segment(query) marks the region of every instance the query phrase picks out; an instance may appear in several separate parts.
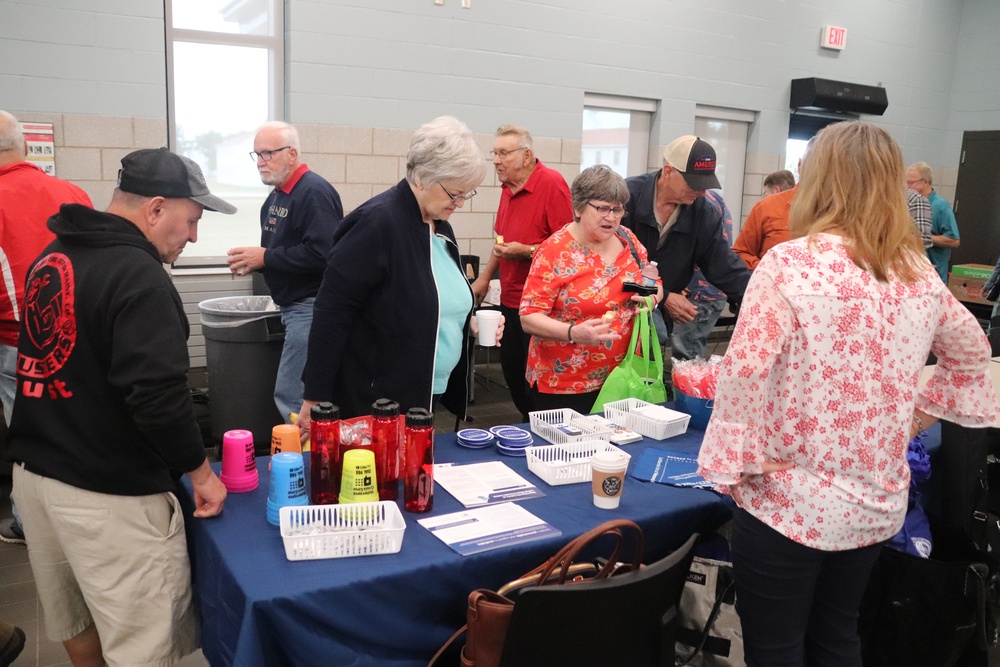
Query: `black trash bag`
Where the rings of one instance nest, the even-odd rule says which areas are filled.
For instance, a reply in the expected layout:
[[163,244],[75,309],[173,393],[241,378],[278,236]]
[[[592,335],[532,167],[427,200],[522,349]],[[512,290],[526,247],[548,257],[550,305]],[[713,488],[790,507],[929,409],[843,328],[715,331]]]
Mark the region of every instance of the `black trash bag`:
[[997,645],[997,627],[994,613],[997,588],[997,559],[976,549],[970,538],[958,529],[950,530],[932,522],[934,549],[930,558],[922,558],[884,547],[874,568],[860,609],[859,632],[861,638],[864,667],[953,667],[964,663],[964,657],[971,652],[986,650]]

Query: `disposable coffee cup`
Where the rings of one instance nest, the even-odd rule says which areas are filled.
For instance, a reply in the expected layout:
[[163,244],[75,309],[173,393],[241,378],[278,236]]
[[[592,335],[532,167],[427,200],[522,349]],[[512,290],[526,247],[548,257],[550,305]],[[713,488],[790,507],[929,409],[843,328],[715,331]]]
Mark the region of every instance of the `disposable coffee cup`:
[[476,316],[478,327],[478,337],[477,341],[478,345],[485,347],[491,347],[496,346],[498,340],[496,336],[501,314],[498,310],[493,310],[484,309],[476,311]]
[[592,489],[595,507],[605,509],[616,509],[619,505],[623,486],[628,465],[629,457],[623,453],[605,450],[595,453],[591,460],[592,478]]
[[227,490],[232,493],[239,493],[251,491],[257,488],[259,482],[259,478],[254,455],[254,445],[252,432],[246,430],[235,429],[225,432],[223,436],[222,451],[222,466],[220,478]]
[[280,508],[284,506],[295,506],[308,504],[304,471],[304,463],[302,454],[298,452],[283,452],[274,455],[271,460],[272,466],[269,483],[267,506],[267,521],[273,525],[280,525]]
[[375,502],[379,500],[377,485],[374,451],[367,449],[359,448],[346,451],[343,456],[342,479],[339,500],[340,504],[368,502]]

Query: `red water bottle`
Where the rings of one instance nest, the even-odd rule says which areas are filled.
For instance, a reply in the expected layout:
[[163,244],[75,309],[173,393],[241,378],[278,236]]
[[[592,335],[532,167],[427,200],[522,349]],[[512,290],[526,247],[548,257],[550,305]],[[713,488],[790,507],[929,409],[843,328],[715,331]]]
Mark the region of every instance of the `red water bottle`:
[[405,423],[404,498],[404,506],[407,511],[421,513],[431,511],[433,504],[433,437],[434,431],[433,414],[424,408],[412,408],[406,412]]
[[310,462],[310,503],[315,505],[334,504],[338,502],[341,481],[340,462],[340,412],[338,407],[328,402],[321,402],[311,408],[310,415],[310,437],[311,441]]
[[399,442],[400,438],[399,419],[399,403],[383,397],[372,404],[372,440],[374,448],[379,500],[396,500],[398,496],[398,482],[400,475],[400,461]]

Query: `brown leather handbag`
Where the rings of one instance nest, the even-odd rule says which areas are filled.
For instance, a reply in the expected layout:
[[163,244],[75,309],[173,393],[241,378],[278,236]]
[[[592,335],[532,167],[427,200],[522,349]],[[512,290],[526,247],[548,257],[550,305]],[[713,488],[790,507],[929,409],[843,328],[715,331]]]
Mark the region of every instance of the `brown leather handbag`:
[[[615,519],[603,523],[566,544],[557,554],[521,577],[503,586],[497,591],[479,589],[471,593],[468,600],[467,624],[461,628],[441,647],[427,665],[433,667],[444,653],[464,633],[468,634],[461,655],[461,666],[466,667],[499,667],[508,628],[513,613],[517,593],[525,587],[547,585],[563,585],[605,578],[640,568],[644,549],[644,536],[641,528],[633,522],[625,519]],[[576,562],[581,552],[594,542],[607,535],[615,539],[609,556],[590,562]],[[633,537],[632,560],[627,563],[620,562],[630,532]]]

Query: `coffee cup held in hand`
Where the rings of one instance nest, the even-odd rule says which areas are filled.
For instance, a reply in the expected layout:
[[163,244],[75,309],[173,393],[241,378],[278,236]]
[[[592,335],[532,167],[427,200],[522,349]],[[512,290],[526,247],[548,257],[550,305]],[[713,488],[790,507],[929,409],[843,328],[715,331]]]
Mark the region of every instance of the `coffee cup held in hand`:
[[497,342],[497,332],[500,320],[501,314],[498,310],[491,310],[483,309],[476,311],[476,316],[478,327],[478,337],[477,342],[479,346],[490,347],[496,346]]

